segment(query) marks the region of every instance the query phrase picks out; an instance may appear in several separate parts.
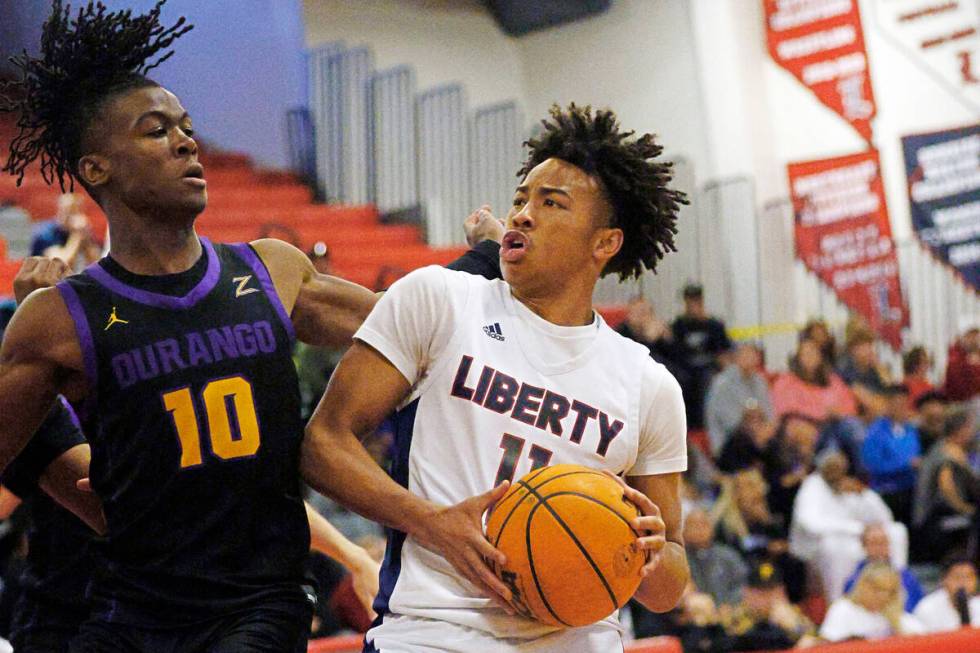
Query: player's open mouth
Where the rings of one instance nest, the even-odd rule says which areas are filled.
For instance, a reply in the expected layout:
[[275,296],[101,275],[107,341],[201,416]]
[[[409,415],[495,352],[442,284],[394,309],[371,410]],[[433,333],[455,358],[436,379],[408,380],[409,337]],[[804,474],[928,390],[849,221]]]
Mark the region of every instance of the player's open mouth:
[[202,164],[194,164],[187,169],[182,177],[183,181],[198,188],[206,188],[207,183],[204,178],[204,170]]
[[525,233],[515,230],[511,230],[504,234],[501,245],[501,257],[503,261],[511,263],[519,261],[525,256],[530,245],[530,238]]

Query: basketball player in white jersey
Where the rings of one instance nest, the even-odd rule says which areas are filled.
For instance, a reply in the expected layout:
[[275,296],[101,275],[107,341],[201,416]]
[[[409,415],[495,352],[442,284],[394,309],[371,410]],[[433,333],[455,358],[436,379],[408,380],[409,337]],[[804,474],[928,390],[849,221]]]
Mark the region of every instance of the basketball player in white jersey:
[[[626,494],[645,513],[636,519],[637,546],[649,552],[636,598],[653,611],[667,611],[677,603],[689,576],[680,533],[679,474],[686,469],[686,426],[680,389],[674,378],[639,345],[616,334],[592,308],[593,287],[602,274],[637,275],[673,248],[674,222],[684,195],[668,188],[670,166],[652,161],[662,151],[649,134],[637,139],[620,130],[613,113],[571,106],[564,112],[555,107],[542,137],[528,142],[530,153],[507,222],[500,255],[504,280],[489,280],[436,267],[420,269],[394,284],[362,325],[308,427],[302,455],[303,475],[314,488],[392,529],[375,604],[379,617],[367,635],[365,652],[420,653],[424,651],[605,653],[622,650],[621,630],[614,615],[591,626],[559,629],[519,615],[507,606],[511,590],[493,575],[485,560],[504,558],[483,536],[482,513],[505,493],[509,482],[544,464],[575,463],[626,477]],[[377,466],[358,441],[396,408],[396,443],[390,478]]]

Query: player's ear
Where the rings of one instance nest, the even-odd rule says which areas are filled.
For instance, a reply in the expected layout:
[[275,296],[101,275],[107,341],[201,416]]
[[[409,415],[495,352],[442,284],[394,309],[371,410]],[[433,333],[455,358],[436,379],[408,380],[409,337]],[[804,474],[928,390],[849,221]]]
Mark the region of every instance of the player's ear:
[[603,262],[607,261],[616,255],[622,247],[624,236],[622,229],[618,228],[601,228],[597,230],[594,245],[593,254],[595,258]]
[[78,164],[78,178],[90,187],[98,187],[106,184],[109,180],[111,176],[111,163],[107,157],[97,154],[88,154],[81,157]]

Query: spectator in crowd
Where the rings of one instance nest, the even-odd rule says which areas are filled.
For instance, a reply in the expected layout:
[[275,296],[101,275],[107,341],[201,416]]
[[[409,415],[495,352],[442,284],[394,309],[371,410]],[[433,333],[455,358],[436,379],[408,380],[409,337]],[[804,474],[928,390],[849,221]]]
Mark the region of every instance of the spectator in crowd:
[[948,403],[945,395],[937,391],[931,391],[922,395],[916,400],[914,405],[916,413],[915,419],[919,433],[922,452],[927,454],[933,446],[943,438],[944,422]]
[[708,512],[702,508],[696,506],[685,515],[683,532],[692,582],[698,591],[709,594],[716,604],[733,606],[738,604],[748,575],[748,567],[736,550],[724,544],[714,541],[714,528]]
[[626,317],[622,324],[615,330],[620,334],[647,347],[653,359],[664,365],[680,381],[684,378],[683,372],[676,359],[676,348],[673,340],[670,326],[658,317],[649,301],[645,298],[639,295],[632,298],[628,303]]
[[56,216],[37,225],[32,236],[30,247],[30,255],[62,259],[70,268],[75,269],[98,260],[101,255],[101,246],[93,236],[87,218],[82,210],[82,196],[74,193],[66,193],[59,196]]
[[976,419],[971,409],[957,406],[946,417],[943,440],[932,449],[921,465],[913,509],[913,526],[921,536],[915,539],[919,542],[918,558],[935,562],[948,555],[966,555],[971,536],[976,534],[977,507],[980,502],[980,476],[969,466],[968,455],[976,437]]
[[772,402],[777,417],[790,413],[797,413],[821,422],[831,417],[845,415],[855,415],[857,410],[854,396],[848,387],[833,371],[831,367],[823,358],[818,344],[810,340],[801,340],[795,353],[789,361],[789,371],[778,376],[773,385],[772,392]]
[[912,405],[924,394],[934,391],[935,388],[928,377],[933,361],[925,347],[915,346],[903,355],[903,384],[909,389],[909,400]]
[[814,470],[814,457],[819,436],[818,424],[810,418],[799,414],[791,413],[785,415],[779,420],[776,435],[769,447],[769,454],[765,458],[764,476],[769,485],[768,506],[772,513],[787,525],[790,521],[796,496],[804,479]]
[[[861,540],[866,556],[857,566],[853,574],[847,580],[844,587],[845,594],[851,592],[860,574],[869,563],[883,563],[892,566],[892,560],[890,542],[886,529],[879,524],[869,524],[865,529]],[[905,611],[911,613],[924,594],[922,587],[915,575],[907,566],[896,570],[899,574],[905,595]]]
[[894,521],[891,511],[880,497],[849,474],[847,457],[838,451],[828,450],[819,456],[818,470],[804,481],[796,498],[790,529],[790,552],[815,567],[823,584],[824,594],[830,602],[840,596],[846,579],[863,556],[861,537],[867,524],[881,523],[887,531],[897,563],[903,566],[907,557],[908,533],[903,524]]
[[826,363],[832,366],[836,363],[838,356],[836,341],[830,331],[828,326],[824,320],[820,319],[811,319],[804,326],[800,334],[800,340],[810,340],[816,343],[821,352],[823,358]]
[[711,448],[715,455],[720,452],[729,436],[742,422],[744,412],[748,406],[757,407],[767,420],[772,420],[773,416],[768,384],[761,371],[762,353],[759,347],[752,343],[744,343],[739,345],[735,351],[733,363],[716,375],[710,384],[706,399],[706,421]]
[[789,553],[787,525],[781,517],[770,513],[766,498],[768,486],[757,469],[745,469],[723,482],[723,490],[713,510],[718,523],[717,530],[719,539],[740,552],[743,558],[753,565],[768,560],[778,567],[785,582],[787,593],[792,603],[799,603],[805,597],[806,581],[806,571],[804,563]]
[[875,347],[875,336],[870,330],[858,329],[853,332],[847,341],[845,353],[838,366],[838,372],[843,381],[850,387],[863,413],[871,418],[876,417],[882,413],[884,401],[881,395],[888,383],[887,377],[879,364]]
[[850,593],[832,603],[820,629],[820,636],[831,643],[851,639],[879,639],[892,636],[918,634],[924,630],[914,617],[906,612],[903,607],[904,600],[899,574],[886,563],[871,563],[863,569]]
[[964,321],[961,336],[955,340],[949,349],[945,381],[945,393],[951,401],[969,401],[980,395],[980,318],[969,318]]
[[743,593],[743,601],[729,621],[729,633],[732,638],[732,651],[753,651],[791,648],[799,644],[813,632],[813,624],[794,606],[787,599],[778,567],[767,561],[755,565],[750,574],[748,584]]
[[976,567],[970,560],[959,558],[952,558],[943,565],[941,586],[921,600],[913,613],[926,631],[930,633],[956,630],[964,626],[980,627],[980,599],[977,595],[978,580]]
[[880,495],[891,510],[895,518],[908,526],[911,522],[911,514],[916,478],[916,472],[921,460],[921,450],[917,428],[909,421],[908,389],[903,385],[889,385],[882,392],[886,400],[884,414],[873,422],[868,428],[862,451],[863,464],[870,474],[870,486]]
[[674,636],[681,640],[681,646],[684,653],[729,653],[732,649],[732,643],[722,623],[722,612],[717,607],[711,596],[703,592],[689,591],[681,598],[680,607],[679,624]]
[[770,420],[762,408],[752,398],[746,402],[739,427],[730,435],[721,449],[718,459],[718,467],[721,472],[730,473],[749,467],[753,467],[764,470],[776,464],[773,458],[777,453],[773,441],[776,435],[776,424]]
[[683,290],[684,312],[676,318],[671,327],[674,341],[677,347],[677,359],[684,373],[684,381],[677,379],[681,385],[687,412],[688,428],[694,430],[705,429],[704,412],[705,396],[714,373],[729,363],[731,344],[722,321],[708,316],[704,305],[703,288],[697,284],[688,284]]

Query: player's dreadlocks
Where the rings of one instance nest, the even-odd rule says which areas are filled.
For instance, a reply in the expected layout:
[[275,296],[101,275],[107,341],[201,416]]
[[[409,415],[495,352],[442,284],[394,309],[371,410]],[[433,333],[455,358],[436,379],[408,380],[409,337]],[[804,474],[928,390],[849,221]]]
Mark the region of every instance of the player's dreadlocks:
[[21,79],[0,85],[0,110],[18,113],[19,134],[11,141],[9,156],[2,170],[18,177],[19,185],[29,164],[39,157],[43,179],[50,184],[57,179],[62,190],[73,187],[85,132],[106,102],[118,93],[138,88],[158,85],[144,75],[173,55],[173,51],[166,51],[173,42],[192,28],[182,16],[173,27],[165,28],[159,22],[160,10],[167,0],[159,0],[149,13],[133,17],[131,10],[110,13],[101,2],[86,2],[72,19],[70,5],[62,7],[62,0],[54,0],[52,12],[43,29],[40,58],[34,58],[24,52],[10,60],[21,71]]
[[674,240],[679,205],[688,203],[685,194],[668,187],[671,177],[671,163],[650,161],[661,154],[663,147],[654,142],[654,136],[649,134],[633,139],[633,131],[621,132],[614,112],[607,110],[598,110],[593,114],[591,107],[579,107],[572,103],[566,111],[554,104],[550,110],[551,120],[541,121],[546,131],[539,137],[528,140],[529,156],[517,176],[523,178],[535,167],[549,158],[557,158],[572,164],[600,179],[613,209],[612,226],[624,230],[624,240],[620,251],[608,262],[602,274],[617,273],[621,280],[640,276],[644,267],[653,270],[667,251],[676,251]]

